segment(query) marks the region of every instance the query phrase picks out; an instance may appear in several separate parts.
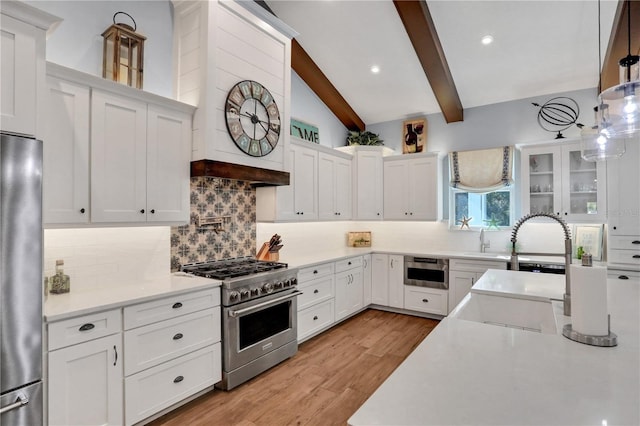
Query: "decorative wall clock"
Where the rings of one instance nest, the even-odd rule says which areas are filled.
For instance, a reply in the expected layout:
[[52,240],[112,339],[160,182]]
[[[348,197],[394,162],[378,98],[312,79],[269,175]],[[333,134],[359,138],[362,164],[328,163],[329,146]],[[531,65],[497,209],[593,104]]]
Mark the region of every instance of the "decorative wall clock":
[[259,83],[251,80],[245,80],[238,83],[230,90],[225,103],[226,126],[230,136],[239,149],[248,155],[255,157],[264,156],[272,152],[278,143],[281,125],[278,107],[269,91]]

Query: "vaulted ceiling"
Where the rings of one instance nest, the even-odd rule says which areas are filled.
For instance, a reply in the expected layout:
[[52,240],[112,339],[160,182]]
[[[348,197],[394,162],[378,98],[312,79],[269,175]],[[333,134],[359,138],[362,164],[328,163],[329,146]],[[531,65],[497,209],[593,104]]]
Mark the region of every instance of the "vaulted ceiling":
[[[600,49],[604,60],[614,65],[604,67],[603,82],[617,84],[617,60],[626,54],[627,36],[623,2],[604,0],[600,2],[601,12],[598,20],[598,2],[594,0],[536,1],[519,0],[509,1],[339,0],[267,0],[268,5],[278,17],[299,32],[292,54],[292,66],[347,127],[364,129],[364,125],[421,115],[442,112],[448,122],[462,121],[464,109],[513,100],[594,87],[598,86],[598,22],[601,27]],[[632,22],[640,22],[640,2],[632,1]],[[635,54],[640,42],[640,25],[632,24]],[[480,40],[487,35],[494,37],[491,44],[483,45]],[[373,65],[381,69],[376,75],[370,71]]]

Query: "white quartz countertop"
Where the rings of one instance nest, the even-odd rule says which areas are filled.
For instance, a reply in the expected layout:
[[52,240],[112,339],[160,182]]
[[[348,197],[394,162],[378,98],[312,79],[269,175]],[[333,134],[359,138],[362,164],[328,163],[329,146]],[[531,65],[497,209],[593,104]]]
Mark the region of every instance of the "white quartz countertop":
[[220,281],[197,277],[181,273],[175,273],[160,277],[145,279],[136,279],[129,282],[120,281],[117,286],[96,288],[92,290],[73,291],[63,294],[49,294],[44,305],[45,321],[50,322],[138,303],[183,293],[221,286]]
[[[608,284],[608,305],[611,316],[611,330],[618,335],[618,346],[611,348],[594,347],[571,341],[560,334],[542,334],[448,317],[443,320],[349,420],[350,425],[604,425],[640,425],[640,352],[639,347],[640,325],[640,282],[632,280],[625,281],[609,279]],[[556,278],[549,274],[529,274],[518,272],[489,270],[474,287],[473,291],[507,293],[510,288],[516,297],[540,299],[548,295],[552,298],[564,292],[564,282],[548,283]],[[541,287],[540,291],[530,288],[536,280]]]
[[472,288],[472,292],[496,295],[510,297],[544,301],[553,300],[562,300],[565,292],[565,275],[551,274],[538,274],[520,271],[495,270],[491,270],[491,273],[483,275]]

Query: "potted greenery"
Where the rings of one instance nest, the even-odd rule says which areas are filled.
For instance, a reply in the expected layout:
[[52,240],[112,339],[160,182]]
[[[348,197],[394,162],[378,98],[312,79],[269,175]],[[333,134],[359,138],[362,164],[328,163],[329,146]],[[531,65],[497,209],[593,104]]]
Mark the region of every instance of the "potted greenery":
[[369,131],[359,132],[361,131],[349,131],[347,138],[347,145],[368,145],[372,146],[379,145],[383,145],[383,140],[379,138],[379,136]]

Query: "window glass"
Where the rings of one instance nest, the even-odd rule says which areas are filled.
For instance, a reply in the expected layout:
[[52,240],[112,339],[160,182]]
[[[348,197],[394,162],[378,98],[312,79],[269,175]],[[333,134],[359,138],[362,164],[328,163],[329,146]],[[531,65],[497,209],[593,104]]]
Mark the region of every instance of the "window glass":
[[510,186],[503,189],[486,193],[471,193],[450,188],[451,194],[450,199],[452,200],[451,215],[454,219],[450,226],[459,226],[463,217],[472,218],[469,222],[469,226],[474,227],[508,227],[512,226],[513,220],[513,190]]

